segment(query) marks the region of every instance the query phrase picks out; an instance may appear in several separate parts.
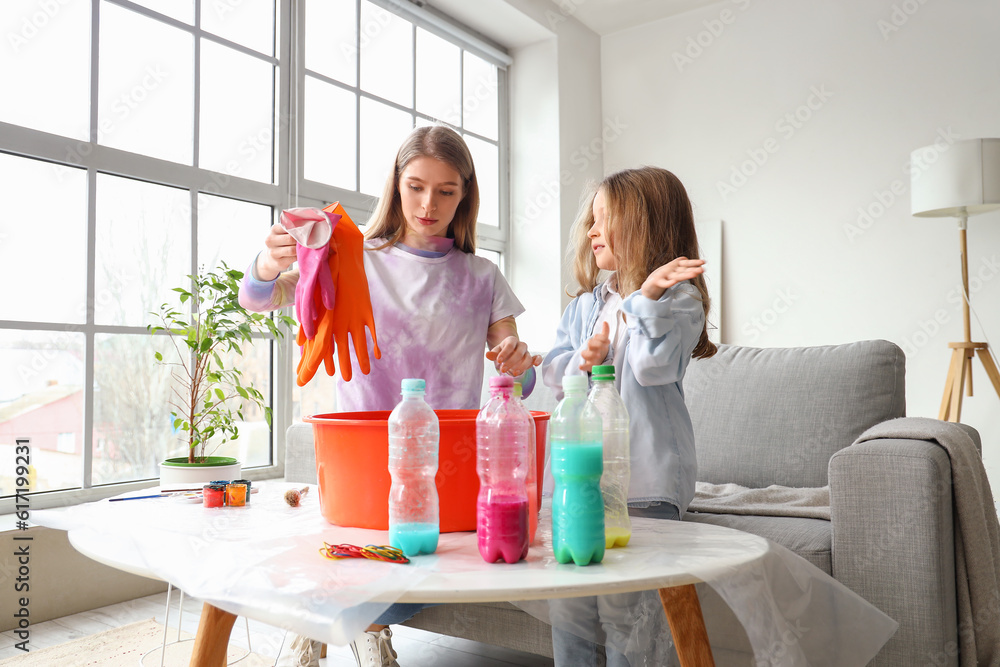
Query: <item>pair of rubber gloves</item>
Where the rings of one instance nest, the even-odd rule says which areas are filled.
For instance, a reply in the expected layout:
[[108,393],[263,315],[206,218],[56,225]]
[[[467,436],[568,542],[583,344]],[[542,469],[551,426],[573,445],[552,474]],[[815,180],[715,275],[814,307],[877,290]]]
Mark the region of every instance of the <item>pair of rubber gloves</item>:
[[280,220],[283,227],[296,239],[299,274],[295,297],[296,311],[300,324],[297,341],[303,349],[297,372],[297,384],[302,387],[311,380],[322,363],[330,377],[336,373],[333,354],[336,347],[342,379],[349,382],[352,377],[349,336],[362,373],[369,374],[370,368],[365,327],[372,333],[374,358],[380,358],[370,297],[363,261],[363,235],[339,203],[335,202],[322,210],[302,208],[283,211]]

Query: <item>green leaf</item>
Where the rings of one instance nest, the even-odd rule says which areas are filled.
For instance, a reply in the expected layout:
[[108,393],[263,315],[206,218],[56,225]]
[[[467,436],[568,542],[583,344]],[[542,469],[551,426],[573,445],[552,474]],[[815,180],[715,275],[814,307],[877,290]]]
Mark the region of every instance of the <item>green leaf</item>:
[[162,363],[163,358],[161,353],[159,352],[155,352],[154,356],[157,361],[161,361]]
[[224,393],[220,388],[216,388],[215,391],[216,396],[218,397],[220,401],[224,401],[225,399]]
[[248,394],[246,390],[241,386],[237,385],[235,388],[237,392],[241,397],[245,399],[248,398]]

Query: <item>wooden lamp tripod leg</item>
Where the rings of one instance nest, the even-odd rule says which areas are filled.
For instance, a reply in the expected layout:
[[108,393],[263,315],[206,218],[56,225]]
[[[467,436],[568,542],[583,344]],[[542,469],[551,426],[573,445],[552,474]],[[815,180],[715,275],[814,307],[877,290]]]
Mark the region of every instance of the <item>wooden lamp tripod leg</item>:
[[959,420],[961,409],[963,384],[966,358],[964,350],[956,348],[953,352],[946,379],[943,397],[939,412],[938,420],[951,421],[954,412],[954,421]]
[[1000,375],[988,348],[978,348],[978,355],[997,394],[1000,398]]

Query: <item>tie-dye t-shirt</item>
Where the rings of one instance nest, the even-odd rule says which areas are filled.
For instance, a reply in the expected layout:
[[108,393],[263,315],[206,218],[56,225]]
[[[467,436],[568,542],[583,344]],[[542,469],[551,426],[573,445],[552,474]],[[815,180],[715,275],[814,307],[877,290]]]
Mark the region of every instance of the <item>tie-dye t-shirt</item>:
[[363,376],[352,354],[353,380],[344,383],[338,376],[338,411],[390,410],[400,401],[400,381],[409,377],[425,379],[427,390],[425,399],[435,409],[478,409],[483,378],[487,330],[490,324],[506,317],[520,315],[524,309],[495,264],[484,258],[452,248],[441,257],[427,257],[399,245],[376,250],[383,240],[368,240],[364,257],[381,357],[375,360],[369,340],[370,375]]
[[[426,252],[398,245],[376,250],[383,240],[367,240],[364,258],[381,357],[375,360],[369,339],[370,375],[362,375],[352,350],[353,378],[345,383],[337,373],[338,411],[391,410],[400,400],[400,381],[405,378],[424,378],[427,386],[426,400],[435,409],[478,409],[485,363],[486,333],[489,325],[503,318],[520,315],[525,310],[494,263],[442,243],[442,252]],[[268,282],[255,280],[251,263],[241,284],[240,303],[246,308],[260,313],[292,304],[299,272],[291,270]]]

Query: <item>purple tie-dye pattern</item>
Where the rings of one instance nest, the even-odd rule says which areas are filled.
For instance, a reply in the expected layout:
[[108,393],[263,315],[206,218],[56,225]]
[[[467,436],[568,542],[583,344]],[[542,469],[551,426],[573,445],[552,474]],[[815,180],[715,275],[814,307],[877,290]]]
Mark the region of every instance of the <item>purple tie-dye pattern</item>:
[[520,315],[524,310],[496,266],[488,260],[454,249],[439,258],[421,257],[394,246],[375,251],[378,241],[368,241],[365,256],[365,266],[382,358],[376,361],[369,346],[372,369],[368,376],[362,375],[354,360],[354,379],[346,384],[338,378],[338,410],[343,411],[370,410],[391,410],[399,400],[400,379],[420,376],[427,381],[426,401],[436,409],[478,409],[483,373],[487,330],[490,324],[505,317]]

